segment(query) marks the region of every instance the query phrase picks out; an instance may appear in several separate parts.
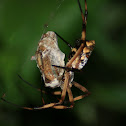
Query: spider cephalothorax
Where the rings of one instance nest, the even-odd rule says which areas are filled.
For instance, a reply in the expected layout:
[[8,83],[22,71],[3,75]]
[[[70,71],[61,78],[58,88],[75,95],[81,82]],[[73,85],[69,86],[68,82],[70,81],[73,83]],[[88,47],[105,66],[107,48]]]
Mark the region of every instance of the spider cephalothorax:
[[[86,41],[85,45],[82,51],[76,58],[72,63],[72,67],[78,69],[82,69],[85,65],[87,63],[88,59],[91,54],[91,53],[93,50],[95,45],[95,41],[93,40],[91,41]],[[73,47],[69,56],[69,59],[71,59],[75,54],[82,43],[84,41],[78,40],[77,41],[77,42],[74,48]]]

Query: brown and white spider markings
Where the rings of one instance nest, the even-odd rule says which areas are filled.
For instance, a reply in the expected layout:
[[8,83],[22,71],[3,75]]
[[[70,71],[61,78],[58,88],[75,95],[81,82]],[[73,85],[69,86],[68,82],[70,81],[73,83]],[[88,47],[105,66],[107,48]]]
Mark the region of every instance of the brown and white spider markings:
[[[22,108],[31,110],[35,109],[39,109],[50,108],[50,107],[58,109],[72,108],[74,104],[74,101],[81,99],[89,95],[89,93],[87,89],[81,85],[76,82],[73,81],[73,75],[74,75],[73,71],[76,71],[82,69],[86,63],[89,57],[90,56],[95,44],[94,40],[90,41],[87,41],[86,38],[86,34],[87,14],[87,5],[86,0],[85,1],[85,16],[84,16],[79,0],[78,1],[78,2],[81,13],[83,23],[82,28],[82,34],[81,39],[77,41],[75,46],[74,48],[59,35],[56,33],[58,37],[60,37],[71,49],[71,51],[68,62],[67,63],[65,67],[64,64],[64,57],[65,57],[64,53],[62,53],[58,47],[56,36],[54,32],[48,32],[41,37],[36,53],[36,55],[32,57],[32,60],[36,60],[38,67],[39,68],[45,83],[45,86],[48,87],[52,88],[61,87],[61,90],[63,91],[53,92],[54,95],[61,95],[61,98],[59,102],[57,103],[52,103],[44,105],[41,107],[36,107],[32,108],[26,107],[20,107]],[[72,85],[73,85],[78,88],[82,91],[86,93],[86,94],[73,98],[73,96],[71,90]],[[71,104],[71,106],[66,106],[62,105],[66,95],[66,91],[67,92],[69,97],[69,101]],[[9,103],[10,103],[3,98],[1,99],[5,101]],[[29,83],[25,81],[24,79],[25,83]],[[21,77],[20,77],[22,80],[24,80]],[[65,74],[64,72],[65,70]]]

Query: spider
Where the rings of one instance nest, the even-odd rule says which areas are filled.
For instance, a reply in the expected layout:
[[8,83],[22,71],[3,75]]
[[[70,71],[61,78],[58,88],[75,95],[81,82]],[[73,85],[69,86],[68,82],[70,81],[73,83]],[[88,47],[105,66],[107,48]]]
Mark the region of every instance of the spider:
[[[39,42],[38,47],[36,53],[36,55],[32,57],[32,60],[36,60],[38,68],[39,68],[46,86],[52,88],[61,87],[61,91],[57,91],[52,93],[55,95],[61,95],[61,100],[60,98],[59,102],[55,103],[46,104],[40,107],[28,108],[30,107],[22,107],[22,108],[30,110],[37,109],[41,109],[48,108],[53,107],[51,108],[61,109],[72,108],[74,105],[74,101],[81,99],[89,95],[90,94],[88,90],[77,82],[73,81],[74,77],[74,71],[78,71],[82,69],[85,65],[86,64],[88,59],[92,52],[95,44],[95,41],[93,40],[90,41],[86,40],[86,34],[87,14],[87,4],[86,0],[85,1],[85,17],[82,11],[81,5],[79,0],[77,0],[81,13],[83,23],[82,26],[82,32],[81,39],[80,39],[76,42],[75,47],[73,47],[58,34],[50,31],[43,35]],[[64,41],[71,49],[71,53],[70,53],[68,61],[66,65],[65,65],[64,61],[65,55],[62,51],[61,52],[58,46],[56,35]],[[78,88],[82,91],[86,93],[86,94],[75,97],[76,98],[73,97],[71,89],[72,85],[73,85]],[[68,93],[69,101],[72,104],[69,106],[62,105],[63,101],[64,102],[66,95],[66,93]],[[3,97],[1,99],[6,102],[11,103],[7,101],[3,98]]]

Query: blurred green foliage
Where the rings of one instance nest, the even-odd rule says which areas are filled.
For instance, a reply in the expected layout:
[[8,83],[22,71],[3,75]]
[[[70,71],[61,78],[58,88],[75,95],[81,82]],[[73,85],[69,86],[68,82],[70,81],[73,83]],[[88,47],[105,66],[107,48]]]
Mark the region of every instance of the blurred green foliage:
[[[12,126],[31,125],[31,126],[38,125],[70,125],[77,126],[75,125],[96,126],[125,125],[126,109],[126,48],[126,17],[124,17],[126,11],[125,2],[116,0],[87,0],[88,8],[87,39],[96,41],[96,46],[87,64],[84,68],[82,73],[76,73],[75,80],[87,88],[92,94],[88,97],[75,103],[75,107],[71,110],[60,110],[48,109],[37,111],[29,111],[20,109],[3,102],[0,102],[0,125],[4,126],[8,125]],[[77,0],[29,0],[1,0],[0,3],[0,97],[4,93],[6,93],[6,99],[22,106],[37,106],[41,105],[41,96],[39,92],[25,84],[18,78],[17,74],[19,74],[26,80],[36,86],[40,87],[41,82],[40,73],[34,61],[30,61],[31,56],[35,54],[38,42],[43,32],[50,31],[48,30],[55,31],[61,35],[67,41],[74,45],[76,39],[80,38],[82,27],[82,21],[77,2]],[[68,56],[70,50],[59,38],[58,40],[59,48]],[[44,30],[44,24],[48,24],[48,28]],[[84,0],[80,0],[83,7],[84,7]]]

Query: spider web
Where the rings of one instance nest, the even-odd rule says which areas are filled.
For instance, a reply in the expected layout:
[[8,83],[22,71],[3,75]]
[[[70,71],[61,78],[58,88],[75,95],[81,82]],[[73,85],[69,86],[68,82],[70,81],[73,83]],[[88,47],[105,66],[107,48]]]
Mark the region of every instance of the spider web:
[[50,11],[50,15],[48,17],[46,22],[43,27],[43,33],[45,33],[45,32],[48,27],[51,27],[49,26],[53,24],[54,25],[55,25],[54,18],[56,18],[59,12],[59,10],[64,1],[65,0],[56,0],[56,6],[55,11],[54,9],[51,13]]

